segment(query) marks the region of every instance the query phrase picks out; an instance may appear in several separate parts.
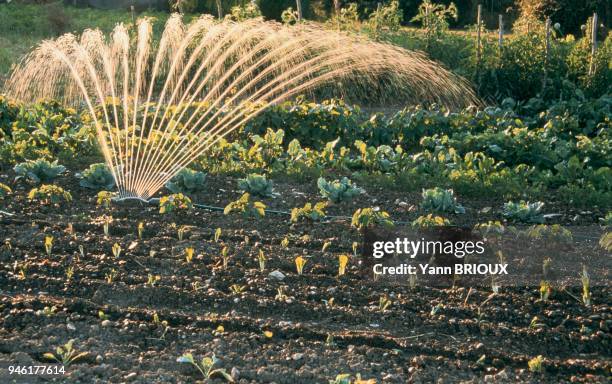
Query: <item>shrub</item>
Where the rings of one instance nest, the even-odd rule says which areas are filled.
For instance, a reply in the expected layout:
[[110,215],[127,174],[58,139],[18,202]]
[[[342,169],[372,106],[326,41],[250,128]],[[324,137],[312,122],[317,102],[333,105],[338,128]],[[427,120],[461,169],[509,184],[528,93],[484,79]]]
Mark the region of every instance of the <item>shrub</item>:
[[173,193],[195,193],[202,190],[204,187],[206,179],[206,173],[195,171],[187,168],[183,169],[164,186]]
[[306,203],[303,208],[293,208],[291,212],[291,222],[297,222],[301,219],[305,219],[313,221],[319,221],[325,218],[326,216],[325,208],[328,206],[328,202],[317,202],[314,206],[310,203]]
[[72,202],[72,196],[69,192],[58,186],[45,184],[37,188],[34,188],[29,192],[28,197],[31,200],[38,200],[42,203],[47,205],[51,204],[55,205],[60,204],[63,202]]
[[115,185],[115,181],[113,176],[108,166],[104,163],[96,163],[89,166],[90,167],[77,176],[81,178],[80,186],[91,189],[98,190],[107,190],[112,189]]
[[22,178],[26,178],[32,182],[37,184],[43,182],[51,182],[67,169],[63,166],[57,164],[57,160],[52,163],[44,159],[39,159],[37,160],[32,160],[17,164],[14,168],[15,173],[18,175],[16,179]]
[[507,218],[508,220],[526,223],[543,223],[544,219],[541,213],[541,210],[545,203],[541,202],[530,203],[523,201],[516,203],[511,201],[504,204],[503,211],[503,216]]
[[226,206],[224,210],[224,214],[227,215],[234,212],[241,213],[244,217],[248,217],[261,218],[265,216],[265,211],[266,205],[260,202],[254,201],[256,202],[251,201],[250,194],[247,192],[242,195],[237,201],[231,202]]
[[273,183],[267,179],[264,175],[254,174],[248,174],[247,177],[238,181],[238,187],[242,190],[251,194],[255,196],[266,197],[271,197],[274,195],[273,188]]
[[423,190],[422,195],[423,200],[421,204],[421,208],[429,212],[438,212],[461,213],[465,213],[465,209],[460,205],[457,202],[452,189],[447,190],[437,187],[436,188]]
[[329,182],[322,177],[320,177],[317,182],[321,196],[328,199],[333,202],[336,203],[347,201],[364,192],[364,190],[356,186],[354,186],[348,178],[344,177],[340,180],[336,180]]
[[376,208],[360,208],[355,211],[352,217],[351,225],[356,228],[360,230],[366,228],[377,226],[381,226],[387,228],[395,226],[393,222],[390,218],[389,214]]
[[171,213],[177,211],[186,211],[192,209],[193,207],[192,203],[189,197],[185,196],[181,193],[173,194],[166,196],[161,197],[159,202],[160,208],[159,213],[162,214]]

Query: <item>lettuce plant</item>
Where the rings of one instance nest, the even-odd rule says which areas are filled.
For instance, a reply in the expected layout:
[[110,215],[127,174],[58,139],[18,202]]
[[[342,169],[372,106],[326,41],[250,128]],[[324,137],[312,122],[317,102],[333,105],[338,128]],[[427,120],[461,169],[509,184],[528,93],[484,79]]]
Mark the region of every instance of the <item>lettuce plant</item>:
[[364,190],[352,184],[352,183],[349,179],[345,177],[340,180],[336,180],[329,182],[322,177],[320,177],[317,182],[321,196],[328,199],[333,202],[336,203],[347,201],[364,192]]
[[219,361],[214,354],[210,357],[204,357],[199,361],[195,359],[191,353],[184,353],[181,357],[177,358],[177,363],[185,363],[193,365],[204,377],[206,379],[210,379],[216,376],[224,378],[224,379],[229,382],[233,384],[234,380],[231,375],[226,372],[225,369],[218,368],[214,368]]
[[195,193],[202,190],[205,184],[207,174],[202,172],[195,171],[187,168],[183,169],[167,183],[166,183],[165,187],[173,193],[179,193],[188,194]]
[[544,222],[544,218],[540,211],[545,204],[542,202],[536,202],[532,203],[523,201],[517,203],[510,201],[505,203],[503,209],[503,216],[512,221],[527,223],[536,223],[540,224]]
[[238,181],[238,187],[242,190],[254,196],[265,197],[271,197],[274,195],[273,188],[273,182],[266,179],[265,175],[249,174],[247,177]]
[[452,189],[447,190],[437,187],[432,189],[423,189],[422,196],[423,200],[421,204],[421,208],[428,212],[436,212],[459,213],[465,213],[465,209],[460,205],[457,202]]
[[170,213],[181,210],[184,211],[190,210],[193,206],[190,198],[180,193],[177,194],[173,194],[168,196],[164,196],[160,198],[159,205],[160,206],[159,213],[164,214]]
[[115,185],[115,181],[113,176],[109,168],[106,164],[102,163],[96,163],[89,166],[89,168],[85,170],[78,175],[81,179],[80,184],[83,187],[96,190],[108,190],[112,189]]
[[231,202],[226,206],[224,210],[224,214],[227,215],[231,213],[241,213],[244,217],[248,217],[261,218],[265,216],[265,211],[266,205],[261,202],[255,201],[251,201],[250,194],[247,192],[242,195],[237,201]]
[[291,222],[293,223],[297,222],[301,219],[309,220],[314,221],[320,221],[326,217],[325,207],[326,208],[328,204],[327,202],[317,202],[314,206],[310,203],[306,203],[303,208],[293,208],[291,211]]
[[36,160],[31,160],[15,165],[14,171],[17,175],[16,179],[25,178],[36,184],[43,182],[48,182],[52,181],[60,175],[65,172],[66,168],[63,166],[58,164],[57,161],[51,162],[44,159],[38,159]]
[[381,211],[374,208],[360,208],[355,211],[352,217],[351,225],[356,228],[360,230],[369,227],[378,226],[389,227],[393,227],[394,224],[387,212]]
[[34,188],[29,192],[28,197],[31,200],[38,200],[47,205],[52,204],[60,204],[63,202],[72,202],[72,196],[69,192],[58,186],[45,184],[38,188]]

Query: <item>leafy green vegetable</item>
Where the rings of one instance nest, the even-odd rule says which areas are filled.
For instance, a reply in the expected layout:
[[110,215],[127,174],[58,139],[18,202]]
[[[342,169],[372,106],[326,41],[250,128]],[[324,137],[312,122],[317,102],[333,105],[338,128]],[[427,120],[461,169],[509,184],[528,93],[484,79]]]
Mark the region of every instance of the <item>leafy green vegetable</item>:
[[250,195],[247,191],[237,200],[228,204],[224,210],[224,214],[227,215],[234,212],[241,213],[245,217],[253,217],[258,219],[265,216],[265,211],[266,205],[260,202],[254,201],[256,202],[251,201]]
[[503,211],[503,216],[512,221],[527,223],[544,223],[544,218],[540,211],[545,204],[542,202],[536,202],[532,203],[523,201],[517,203],[511,201],[504,204]]
[[58,186],[52,185],[43,185],[37,188],[34,188],[29,192],[28,197],[31,200],[38,200],[45,204],[60,204],[63,202],[72,202],[72,196],[69,192]]
[[301,219],[305,219],[313,221],[319,221],[325,218],[326,216],[325,208],[328,206],[328,202],[317,202],[314,206],[310,203],[306,203],[303,208],[293,208],[291,211],[291,222],[295,223]]
[[112,189],[115,185],[115,181],[113,176],[109,168],[106,164],[102,163],[96,163],[91,165],[85,170],[80,174],[76,176],[81,177],[80,186],[96,190],[108,190]]
[[380,226],[389,228],[394,226],[393,222],[390,218],[389,214],[376,208],[360,208],[355,211],[352,217],[351,225],[356,228],[360,230],[366,228],[376,226]]
[[317,182],[321,196],[328,199],[333,202],[336,203],[347,201],[364,192],[364,190],[358,187],[353,185],[349,179],[345,177],[340,180],[336,180],[329,182],[322,177],[320,177]]
[[169,190],[174,193],[195,193],[202,190],[204,187],[206,179],[206,173],[200,172],[199,172],[187,168],[183,169],[167,183],[166,183],[165,187]]
[[251,194],[255,196],[264,197],[272,197],[274,194],[272,181],[267,180],[266,175],[252,174],[248,174],[247,177],[238,181],[238,187],[242,190]]
[[457,202],[452,189],[447,190],[438,187],[431,189],[423,189],[422,196],[423,200],[420,207],[427,212],[437,212],[460,213],[465,213],[465,209],[460,205]]
[[30,181],[37,184],[43,182],[51,182],[60,175],[65,172],[66,168],[62,165],[58,165],[57,160],[53,162],[50,162],[44,159],[37,159],[28,161],[18,164],[14,168],[14,170],[17,175],[16,180],[22,178],[26,178]]

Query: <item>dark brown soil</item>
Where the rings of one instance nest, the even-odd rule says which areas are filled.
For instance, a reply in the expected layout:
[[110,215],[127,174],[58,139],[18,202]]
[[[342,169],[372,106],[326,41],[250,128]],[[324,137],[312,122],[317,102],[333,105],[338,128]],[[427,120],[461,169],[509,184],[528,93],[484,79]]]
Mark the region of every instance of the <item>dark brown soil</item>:
[[[608,382],[611,370],[611,291],[607,285],[592,287],[592,306],[586,307],[579,301],[581,286],[554,291],[547,302],[540,302],[539,287],[505,288],[491,297],[491,289],[439,288],[384,284],[360,275],[356,257],[350,259],[347,275],[337,278],[338,254],[352,253],[351,244],[361,238],[347,220],[337,219],[327,223],[290,224],[287,216],[269,214],[260,222],[204,209],[168,216],[160,215],[154,206],[114,205],[108,212],[95,206],[94,193],[79,187],[73,176],[62,177],[57,183],[72,192],[74,200],[68,207],[42,207],[25,199],[30,186],[10,184],[8,174],[0,180],[11,185],[15,191],[3,208],[15,216],[0,215],[0,239],[11,243],[0,250],[0,382],[82,382],[194,383],[204,379],[195,368],[175,361],[186,351],[199,358],[214,353],[220,360],[218,367],[232,373],[239,383],[326,383],[342,372],[376,379],[379,383],[434,382]],[[352,202],[331,207],[329,214],[350,216],[357,207],[379,205],[398,220],[412,221],[418,216],[419,195],[374,189]],[[50,364],[42,355],[73,339],[76,350],[89,354],[68,367],[64,376],[8,376],[8,366]],[[319,200],[314,184],[278,183],[279,198],[264,200],[270,209],[285,210]],[[208,191],[193,197],[198,203],[222,206],[239,196],[234,178],[209,177]],[[499,218],[499,205],[486,201],[462,201],[469,211],[456,221],[471,224]],[[543,373],[530,373],[527,362],[538,355],[544,356]],[[309,256],[302,276],[297,275],[293,259],[299,255]],[[113,215],[109,236],[104,236],[100,215]],[[596,245],[596,235],[579,238],[577,248]],[[222,247],[228,246],[230,258],[228,268],[224,269],[220,257]],[[379,310],[380,295],[387,295],[393,303],[386,311]],[[260,273],[257,257],[260,248],[267,258],[265,271]],[[51,256],[47,257],[44,244],[46,235],[54,238]],[[196,250],[191,264],[185,261],[184,248],[192,247]],[[275,269],[287,276],[281,282],[268,275]],[[139,221],[146,226],[142,240],[136,235]],[[118,259],[111,252],[115,242],[123,248]],[[186,226],[184,239],[179,242],[177,226]],[[561,222],[580,213],[562,211]],[[114,270],[118,274],[110,284],[104,276]],[[214,241],[215,228],[223,229],[219,243]],[[57,307],[55,314],[44,315],[44,307]],[[65,278],[68,266],[75,267],[72,279]],[[245,286],[241,293],[232,293],[231,285]],[[149,275],[161,277],[154,285],[148,284]],[[19,276],[19,267],[27,263],[26,276]],[[325,241],[333,242],[325,253],[320,250]],[[155,313],[168,326],[152,321]],[[583,214],[585,223],[594,221],[587,212]],[[494,206],[487,214],[479,212],[485,206]],[[280,245],[284,237],[289,239],[288,249]],[[280,287],[287,297],[275,298]],[[102,322],[99,310],[110,318]],[[79,245],[83,245],[84,257],[79,256]]]

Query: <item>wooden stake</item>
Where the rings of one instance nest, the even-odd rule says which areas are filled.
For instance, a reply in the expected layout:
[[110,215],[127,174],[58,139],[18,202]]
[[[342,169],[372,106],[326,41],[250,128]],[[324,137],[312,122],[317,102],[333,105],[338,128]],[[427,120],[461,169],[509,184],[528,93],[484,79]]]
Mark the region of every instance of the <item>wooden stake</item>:
[[499,13],[498,20],[499,27],[498,32],[498,41],[499,49],[501,50],[503,46],[503,15]]
[[218,18],[221,19],[223,18],[223,11],[222,4],[221,0],[216,0],[217,9],[218,13]]
[[551,26],[551,22],[550,18],[547,18],[545,24],[545,44],[544,67],[544,75],[542,85],[542,92],[545,89],[547,81],[548,65],[549,61],[550,49],[550,42]]
[[480,63],[481,53],[481,19],[482,5],[478,3],[477,12],[477,44],[476,49],[477,61],[478,65]]
[[296,0],[296,4],[298,15],[298,21],[301,21],[303,17],[301,4],[301,0]]
[[136,26],[135,15],[135,10],[133,5],[130,6],[131,13],[132,23],[135,29]]
[[592,43],[591,56],[591,60],[589,68],[589,75],[592,75],[595,71],[595,58],[597,47],[597,31],[598,17],[597,13],[593,13],[592,24],[591,37]]

